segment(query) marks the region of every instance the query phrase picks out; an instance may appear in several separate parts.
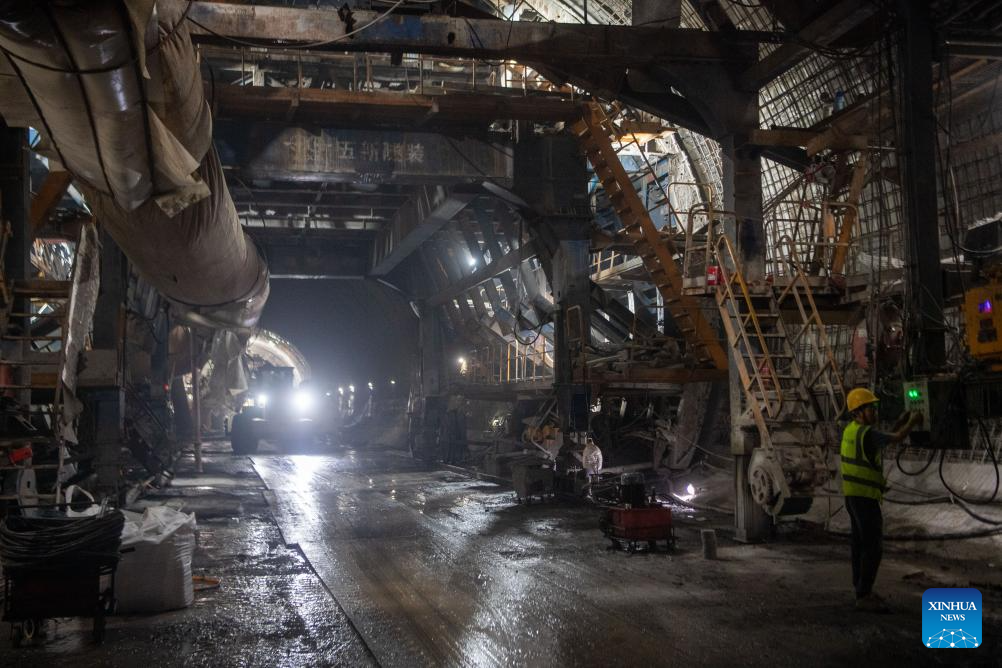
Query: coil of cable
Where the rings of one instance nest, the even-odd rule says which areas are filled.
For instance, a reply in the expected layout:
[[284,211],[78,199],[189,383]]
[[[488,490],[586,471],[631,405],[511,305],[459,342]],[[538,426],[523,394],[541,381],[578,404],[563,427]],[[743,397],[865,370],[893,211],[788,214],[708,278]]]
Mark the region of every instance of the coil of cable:
[[94,517],[71,519],[48,519],[7,516],[0,526],[0,562],[4,569],[45,569],[92,564],[107,565],[116,565],[120,555],[121,536],[124,523],[124,515],[116,510]]

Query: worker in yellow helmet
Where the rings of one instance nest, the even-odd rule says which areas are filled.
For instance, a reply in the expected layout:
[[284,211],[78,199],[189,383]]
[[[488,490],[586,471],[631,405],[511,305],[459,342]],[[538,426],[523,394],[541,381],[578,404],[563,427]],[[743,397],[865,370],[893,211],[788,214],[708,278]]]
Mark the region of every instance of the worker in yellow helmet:
[[852,419],[843,432],[841,447],[841,467],[843,493],[845,497],[845,506],[851,522],[851,539],[852,571],[857,609],[881,612],[889,612],[884,600],[872,591],[882,555],[882,515],[880,505],[886,487],[882,463],[882,451],[888,445],[902,442],[913,428],[922,422],[922,414],[905,412],[898,420],[892,433],[881,432],[873,428],[878,418],[877,412],[878,398],[869,389],[857,388],[848,393],[847,408]]

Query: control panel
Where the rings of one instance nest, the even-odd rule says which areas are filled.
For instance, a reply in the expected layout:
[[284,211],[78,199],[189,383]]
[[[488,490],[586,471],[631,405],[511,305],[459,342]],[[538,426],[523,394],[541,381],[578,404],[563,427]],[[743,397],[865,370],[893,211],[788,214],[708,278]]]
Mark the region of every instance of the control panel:
[[923,429],[929,429],[931,424],[928,381],[924,379],[908,381],[903,383],[904,409],[911,412],[920,412],[923,416]]
[[993,278],[988,284],[969,288],[965,294],[964,309],[965,333],[968,347],[975,358],[984,359],[1002,358],[1002,296],[1002,283]]
[[[909,440],[914,447],[955,448],[970,448],[965,389],[956,376],[943,375],[912,379],[903,383],[903,402],[905,410],[920,413],[923,417],[922,425],[912,431]],[[894,416],[882,416],[891,420]]]

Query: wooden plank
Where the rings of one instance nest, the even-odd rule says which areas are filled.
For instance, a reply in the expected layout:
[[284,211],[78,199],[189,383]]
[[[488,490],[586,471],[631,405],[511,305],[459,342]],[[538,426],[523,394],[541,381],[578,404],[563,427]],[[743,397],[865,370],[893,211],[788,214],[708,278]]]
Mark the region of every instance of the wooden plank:
[[856,134],[848,134],[837,126],[832,127],[810,139],[805,146],[807,154],[811,157],[824,150],[865,150],[869,148],[870,140],[868,136]]

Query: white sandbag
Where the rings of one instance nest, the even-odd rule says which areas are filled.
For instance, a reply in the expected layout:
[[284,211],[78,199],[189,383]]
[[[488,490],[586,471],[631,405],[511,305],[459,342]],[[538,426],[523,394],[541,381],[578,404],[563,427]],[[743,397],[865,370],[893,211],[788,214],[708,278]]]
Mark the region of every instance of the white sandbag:
[[147,508],[143,514],[124,512],[126,519],[122,536],[123,555],[117,570],[115,588],[118,612],[124,614],[173,610],[190,606],[193,600],[191,561],[195,545],[195,514],[186,514],[165,506]]

